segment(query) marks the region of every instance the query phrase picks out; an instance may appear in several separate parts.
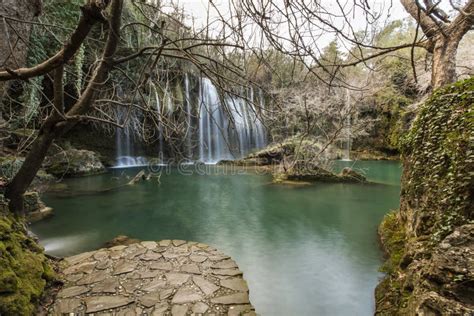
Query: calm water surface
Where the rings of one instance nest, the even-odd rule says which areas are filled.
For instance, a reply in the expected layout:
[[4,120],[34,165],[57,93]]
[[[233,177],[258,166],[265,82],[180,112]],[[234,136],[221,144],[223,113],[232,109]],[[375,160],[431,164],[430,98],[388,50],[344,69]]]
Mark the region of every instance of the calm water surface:
[[[40,238],[47,251],[56,255],[70,255],[100,247],[107,241],[121,233],[144,240],[183,239],[209,243],[236,259],[249,284],[251,300],[260,315],[372,315],[374,310],[373,291],[381,275],[378,270],[382,257],[377,244],[376,229],[384,214],[398,206],[401,168],[398,162],[337,162],[336,169],[348,165],[363,170],[368,178],[381,184],[373,185],[343,184],[318,184],[296,187],[269,185],[271,177],[250,172],[224,175],[220,167],[211,167],[206,175],[181,175],[176,170],[161,176],[161,183],[147,182],[113,191],[97,194],[68,195],[51,193],[44,195],[44,201],[55,209],[56,214],[53,218],[34,224],[32,229]],[[114,170],[111,174],[67,180],[69,190],[80,191],[99,190],[115,186],[126,181],[126,175],[134,175],[138,170]]]

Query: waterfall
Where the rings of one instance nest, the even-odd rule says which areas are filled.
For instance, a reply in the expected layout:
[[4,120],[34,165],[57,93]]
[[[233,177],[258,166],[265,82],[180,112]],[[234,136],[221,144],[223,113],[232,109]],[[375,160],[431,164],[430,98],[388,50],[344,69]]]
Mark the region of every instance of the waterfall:
[[[240,158],[246,155],[252,150],[261,148],[266,145],[266,139],[265,130],[255,106],[256,102],[253,87],[249,88],[246,93],[242,88],[241,95],[246,95],[246,98],[227,95],[223,98],[224,102],[223,105],[217,89],[208,78],[201,78],[200,82],[199,97],[199,160],[205,163],[215,163],[221,160],[226,160]],[[263,101],[263,93],[260,97],[260,108]]]
[[186,158],[190,161],[192,161],[193,157],[192,138],[192,112],[190,92],[190,86],[189,77],[187,73],[185,75],[185,99],[184,101],[186,105],[186,145],[187,156]]
[[[212,164],[222,160],[238,159],[248,154],[253,150],[263,148],[267,143],[266,130],[260,119],[265,110],[265,103],[262,91],[252,88],[242,88],[238,96],[227,94],[221,94],[211,80],[205,77],[197,79],[198,91],[197,95],[193,90],[190,76],[186,73],[184,77],[183,119],[186,123],[186,128],[183,137],[183,144],[187,161],[198,160],[207,164]],[[154,103],[159,118],[158,122],[159,144],[158,152],[161,162],[165,162],[164,155],[166,151],[164,137],[163,118],[173,119],[175,113],[179,109],[174,107],[171,87],[167,84],[161,97],[155,84],[151,84],[148,98],[150,103]],[[116,135],[117,162],[116,167],[126,167],[147,164],[146,159],[135,155],[133,141],[134,137],[132,126],[137,119],[128,118],[126,125],[123,129],[117,128]],[[123,122],[127,113],[123,111],[119,115],[119,121]]]
[[163,131],[162,118],[162,114],[159,97],[158,92],[155,86],[153,84],[153,87],[155,95],[155,104],[158,116],[158,130],[159,136],[158,134],[159,139],[159,143],[158,154],[161,164],[162,163],[164,159],[164,146]]
[[349,90],[346,90],[346,102],[347,112],[345,120],[345,129],[346,143],[346,147],[344,150],[344,155],[342,160],[345,161],[351,161],[350,157],[351,145],[351,119],[350,110],[351,112],[350,103],[350,97]]
[[[146,165],[147,161],[144,157],[134,155],[133,144],[133,138],[131,134],[129,121],[131,120],[129,118],[123,128],[116,128],[116,162],[115,167],[129,167]],[[127,113],[122,109],[118,114],[119,120],[123,122]]]

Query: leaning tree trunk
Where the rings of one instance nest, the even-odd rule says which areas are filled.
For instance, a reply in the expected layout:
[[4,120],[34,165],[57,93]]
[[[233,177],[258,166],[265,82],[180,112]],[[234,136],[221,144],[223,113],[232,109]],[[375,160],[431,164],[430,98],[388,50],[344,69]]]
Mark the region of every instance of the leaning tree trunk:
[[[64,92],[63,81],[64,69],[63,64],[69,61],[87,36],[93,24],[106,21],[103,14],[105,7],[103,2],[88,0],[86,4],[81,7],[83,14],[74,33],[61,51],[43,63],[28,69],[19,69],[14,72],[15,77],[22,76],[26,79],[54,70],[54,100],[53,104],[54,110],[43,123],[38,136],[33,143],[22,165],[17,173],[7,186],[6,197],[10,200],[9,205],[11,211],[18,215],[24,215],[23,195],[33,180],[54,140],[76,125],[78,119],[90,110],[95,99],[105,83],[108,75],[113,66],[113,60],[120,38],[120,31],[123,0],[112,0],[109,16],[109,31],[101,59],[98,63],[93,75],[82,94],[69,111],[64,112]],[[0,74],[7,77],[12,75],[7,71]]]
[[435,42],[433,50],[432,71],[432,76],[431,78],[433,89],[436,89],[442,86],[456,81],[456,57],[457,51],[459,44],[459,40],[455,39],[448,38],[442,35],[441,34]]
[[24,215],[23,199],[23,195],[33,180],[41,166],[48,151],[55,137],[54,131],[44,131],[37,137],[23,163],[20,169],[8,186],[5,194],[9,201],[9,207],[18,215]]

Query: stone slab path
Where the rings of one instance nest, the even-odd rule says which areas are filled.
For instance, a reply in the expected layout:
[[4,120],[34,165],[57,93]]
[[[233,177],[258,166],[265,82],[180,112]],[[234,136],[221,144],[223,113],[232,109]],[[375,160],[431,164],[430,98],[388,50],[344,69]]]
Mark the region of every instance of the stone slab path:
[[117,246],[110,248],[105,248],[65,258],[66,265],[61,273],[65,283],[50,310],[51,315],[71,314],[120,315],[126,316],[139,315],[255,315],[254,309],[249,300],[247,283],[237,265],[229,256],[205,244],[180,240],[163,240],[158,242],[146,241],[126,246]]

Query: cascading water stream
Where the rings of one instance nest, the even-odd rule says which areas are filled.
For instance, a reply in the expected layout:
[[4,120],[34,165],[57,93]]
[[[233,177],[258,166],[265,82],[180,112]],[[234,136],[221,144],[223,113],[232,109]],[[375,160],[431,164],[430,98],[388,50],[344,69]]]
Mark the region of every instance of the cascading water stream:
[[[257,149],[263,148],[267,144],[265,128],[261,121],[261,117],[264,112],[265,104],[262,91],[258,90],[257,96],[253,88],[242,89],[240,94],[246,98],[227,94],[223,96],[219,94],[218,90],[209,78],[198,78],[199,91],[197,95],[192,93],[190,77],[185,73],[184,80],[184,94],[183,107],[185,112],[186,128],[183,144],[187,161],[198,160],[207,164],[212,164],[222,160],[238,159]],[[165,144],[163,134],[163,117],[171,118],[175,110],[172,99],[171,89],[166,85],[162,100],[155,85],[150,86],[150,98],[155,104],[159,118],[158,122],[159,144],[158,153],[162,163],[164,163]],[[129,123],[124,129],[117,129],[116,139],[117,153],[117,167],[126,167],[146,164],[146,160],[141,157],[134,157],[133,135]],[[124,116],[123,112],[118,116]]]
[[192,138],[192,110],[191,103],[190,90],[190,86],[189,77],[187,73],[185,75],[185,99],[184,101],[186,105],[186,127],[187,125],[186,132],[186,143],[187,157],[188,161],[192,161],[193,157]]
[[343,152],[343,161],[351,161],[350,157],[351,145],[351,132],[352,134],[351,125],[351,119],[350,110],[351,112],[350,103],[350,95],[347,89],[346,96],[346,102],[347,112],[344,123],[345,127],[346,145]]
[[[130,167],[137,166],[146,165],[147,162],[145,158],[140,156],[135,156],[133,150],[133,146],[130,128],[130,124],[127,124],[128,120],[123,128],[116,128],[116,163],[115,167]],[[127,115],[126,111],[121,110],[118,114],[119,120],[123,122],[127,119],[126,116]]]
[[[240,158],[244,156],[254,149],[263,148],[266,144],[265,130],[254,104],[256,104],[253,87],[247,90],[247,98],[245,98],[228,95],[224,98],[225,105],[222,104],[217,89],[208,78],[202,78],[200,82],[199,106],[199,157],[201,162],[208,163],[215,163],[221,160],[226,160]],[[245,90],[242,89],[241,95],[245,95]],[[259,102],[264,103],[263,96]]]

